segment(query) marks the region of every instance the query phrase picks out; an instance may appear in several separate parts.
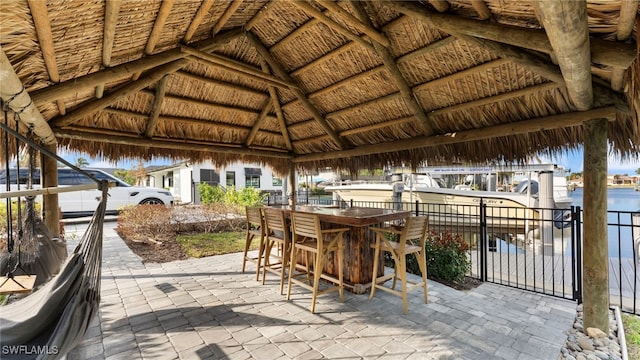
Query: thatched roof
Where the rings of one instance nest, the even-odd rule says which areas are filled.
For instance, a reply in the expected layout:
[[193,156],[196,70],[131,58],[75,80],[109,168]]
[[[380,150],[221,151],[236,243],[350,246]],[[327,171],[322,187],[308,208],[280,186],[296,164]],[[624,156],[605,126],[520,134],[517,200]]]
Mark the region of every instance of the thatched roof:
[[194,160],[210,159],[219,163],[241,160],[262,162],[286,173],[292,160],[299,167],[371,168],[389,163],[520,160],[539,152],[555,153],[580,146],[583,141],[583,123],[596,118],[609,119],[609,139],[615,153],[637,158],[640,144],[640,71],[639,49],[640,13],[637,0],[542,1],[504,0],[434,0],[418,2],[380,1],[357,2],[324,0],[313,1],[183,0],[161,1],[10,0],[0,2],[0,44],[17,76],[62,146],[111,159],[165,157]]

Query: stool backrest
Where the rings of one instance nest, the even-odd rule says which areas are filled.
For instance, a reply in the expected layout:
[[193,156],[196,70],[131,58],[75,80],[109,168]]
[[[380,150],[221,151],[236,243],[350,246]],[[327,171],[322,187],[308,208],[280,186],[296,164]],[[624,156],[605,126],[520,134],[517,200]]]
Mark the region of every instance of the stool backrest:
[[317,215],[296,212],[292,212],[292,231],[294,236],[300,236],[317,239],[321,238],[321,230],[320,223],[319,219]]
[[260,207],[246,207],[246,211],[247,225],[249,229],[252,228],[262,228],[264,224],[264,222],[262,212],[262,208]]
[[288,232],[285,215],[284,211],[276,209],[266,208],[264,210],[264,217],[267,234],[271,234],[275,231],[281,232],[286,235]]
[[[427,233],[428,221],[428,216],[414,216],[408,218],[404,227],[401,235],[399,240],[401,243],[401,250],[407,243],[410,245],[419,245],[424,246]],[[415,243],[415,240],[418,240],[418,244]]]

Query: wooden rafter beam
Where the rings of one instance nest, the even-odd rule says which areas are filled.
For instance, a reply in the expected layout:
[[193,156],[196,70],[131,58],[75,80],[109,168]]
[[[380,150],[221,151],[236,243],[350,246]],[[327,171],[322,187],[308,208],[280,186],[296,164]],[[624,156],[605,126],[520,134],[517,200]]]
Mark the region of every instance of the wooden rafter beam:
[[154,136],[155,129],[159,121],[159,118],[166,91],[169,75],[165,75],[158,83],[156,90],[154,99],[145,132],[145,137],[150,138]]
[[522,121],[514,123],[503,124],[477,129],[456,132],[455,134],[425,136],[403,140],[398,140],[381,144],[368,145],[348,150],[301,155],[294,157],[293,162],[300,163],[353,157],[402,151],[437,146],[483,140],[557,129],[578,126],[589,120],[606,118],[613,121],[616,117],[616,109],[612,107],[605,107],[587,111],[567,113]]
[[[432,123],[422,107],[418,102],[413,93],[411,87],[400,70],[393,55],[389,49],[375,42],[373,45],[376,51],[383,61],[385,67],[398,87],[402,98],[421,125],[423,135],[430,135],[434,133]],[[357,14],[358,18],[368,26],[373,27],[373,24],[369,18],[363,5],[357,1],[352,1],[352,5]]]
[[156,138],[148,139],[136,134],[124,134],[117,135],[95,134],[93,130],[89,128],[85,131],[81,131],[68,129],[55,129],[54,133],[57,137],[77,140],[116,144],[164,149],[169,149],[213,153],[254,156],[286,159],[290,159],[293,157],[285,152],[274,149],[270,151],[258,149],[252,149],[226,144],[201,141],[192,141],[186,142],[182,139],[172,140],[161,138]]
[[[111,64],[111,60],[116,28],[121,1],[122,0],[109,0],[105,2],[105,12],[104,25],[103,40],[102,61],[104,67],[109,67]],[[96,85],[95,97],[100,99],[103,95],[104,89],[104,83]]]
[[187,65],[191,59],[181,59],[159,67],[147,74],[142,78],[119,87],[105,97],[91,101],[86,102],[75,109],[66,115],[53,118],[48,122],[54,127],[63,127],[72,124],[93,113],[101,110],[112,104],[120,99],[139,91],[152,84],[158,81],[164,76],[174,72]]
[[148,40],[145,48],[145,52],[147,55],[152,54],[159,40],[167,20],[172,10],[174,4],[174,0],[162,0],[160,8],[155,20],[153,28]]
[[256,136],[262,125],[267,117],[267,116],[272,109],[272,101],[268,97],[262,105],[262,110],[256,118],[252,127],[248,135],[245,140],[245,146],[250,147],[255,139]]
[[474,9],[482,20],[486,20],[490,19],[492,15],[484,0],[471,0],[471,3]]
[[[179,49],[173,49],[160,53],[143,57],[137,60],[115,66],[82,76],[32,92],[32,100],[39,106],[49,102],[68,97],[73,96],[79,92],[95,87],[97,84],[120,80],[124,78],[128,77],[137,72],[145,71],[179,59],[185,58],[189,55],[180,51]],[[218,35],[214,38],[201,41],[190,45],[194,48],[203,51],[210,51],[225,45],[242,34],[242,29],[238,28]]]
[[3,106],[16,113],[20,114],[19,120],[34,132],[34,133],[44,145],[56,145],[56,139],[49,125],[33,102],[1,46],[0,47],[0,74],[2,74],[2,86],[0,86],[0,98],[3,102]]
[[270,8],[276,2],[270,1],[272,2],[269,2],[258,11],[245,25],[245,30],[248,31],[252,29],[258,22],[262,20],[267,13],[269,12]]
[[[332,127],[328,123],[324,117],[314,106],[305,94],[298,88],[293,88],[292,91],[305,108],[312,116],[315,120],[341,149],[345,148],[345,145],[343,141]],[[294,81],[285,70],[280,63],[275,60],[275,59],[267,49],[254,34],[250,32],[246,32],[247,37],[262,58],[267,62],[274,73],[279,77],[289,82],[294,82]]]
[[589,32],[586,1],[571,1],[539,0],[535,2],[537,15],[543,25],[551,43],[560,68],[571,100],[576,108],[582,111],[590,109],[593,105],[593,93],[591,75],[591,61],[589,39]]
[[214,36],[221,30],[231,17],[242,4],[243,0],[234,0],[227,8],[213,28],[212,33]]
[[[51,26],[45,1],[37,0],[29,0],[28,3],[31,13],[38,38],[38,43],[40,46],[45,64],[50,80],[54,83],[59,83],[60,81],[59,71],[55,57],[55,50],[53,46],[54,43],[52,35]],[[63,115],[66,113],[66,108],[63,101],[61,99],[57,101],[58,112]]]
[[448,11],[450,6],[448,2],[445,0],[429,0],[429,2],[437,11],[442,12],[446,12]]
[[344,36],[350,40],[358,43],[365,48],[373,52],[376,52],[371,43],[361,37],[357,34],[353,33],[326,15],[321,11],[317,9],[309,3],[305,1],[293,1],[289,3],[298,7],[307,13],[326,25],[331,29]]
[[[281,133],[284,139],[287,149],[291,151],[293,148],[284,117],[276,89],[275,87],[269,86],[268,88],[271,100],[272,106],[276,114]],[[266,73],[270,73],[268,65],[264,59],[261,62],[262,71]]]
[[373,40],[386,47],[390,45],[389,39],[383,34],[376,30],[373,26],[364,23],[352,15],[346,10],[338,5],[338,3],[331,0],[318,0],[316,1],[332,13],[341,18],[345,22],[368,36]]
[[190,23],[188,28],[182,40],[187,44],[193,37],[198,28],[207,15],[209,11],[215,2],[215,0],[204,0],[198,9],[194,17]]
[[236,91],[241,93],[258,97],[266,96],[263,91],[232,83],[215,79],[204,77],[181,70],[174,73],[177,75],[212,85],[222,87],[228,90]]
[[[394,10],[417,19],[427,22],[429,25],[451,34],[456,33],[503,43],[548,54],[553,54],[553,47],[543,30],[528,29],[460,17],[455,15],[430,12],[426,7],[410,1],[399,1],[381,0],[385,5]],[[614,67],[628,68],[636,56],[636,51],[633,45],[593,38],[590,39],[591,47],[591,59],[594,63]]]
[[285,81],[273,76],[263,73],[258,69],[236,60],[232,59],[216,54],[211,54],[200,51],[184,45],[180,46],[181,51],[194,56],[205,61],[210,64],[223,67],[229,70],[248,77],[254,80],[263,82],[268,85],[287,88],[297,88],[297,85],[291,81]]

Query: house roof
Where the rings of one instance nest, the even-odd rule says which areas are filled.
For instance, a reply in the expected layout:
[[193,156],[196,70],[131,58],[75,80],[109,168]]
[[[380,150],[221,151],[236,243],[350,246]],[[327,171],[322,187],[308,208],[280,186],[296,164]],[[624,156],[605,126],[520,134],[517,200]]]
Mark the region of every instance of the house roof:
[[[624,157],[637,157],[640,143],[640,61],[638,57],[639,1],[611,1],[435,0],[416,2],[390,1],[224,1],[202,0],[143,1],[17,0],[0,3],[0,44],[10,67],[27,92],[13,97],[15,101],[27,93],[32,101],[14,109],[27,124],[28,105],[34,105],[44,122],[31,122],[31,132],[43,142],[56,140],[62,147],[116,160],[124,158],[148,159],[159,156],[192,161],[211,160],[222,165],[235,160],[271,165],[277,172],[286,173],[292,161],[299,168],[331,167],[353,169],[403,163],[415,166],[425,160],[432,164],[465,161],[521,161],[538,152],[557,153],[582,145],[585,121],[607,118],[612,151]],[[6,85],[2,98],[6,103],[13,98]]]

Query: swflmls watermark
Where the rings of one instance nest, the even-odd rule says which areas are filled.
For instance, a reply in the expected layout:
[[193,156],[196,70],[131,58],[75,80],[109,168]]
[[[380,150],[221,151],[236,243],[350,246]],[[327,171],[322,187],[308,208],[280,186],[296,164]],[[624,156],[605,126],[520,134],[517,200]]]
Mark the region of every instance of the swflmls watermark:
[[2,355],[56,355],[60,352],[57,346],[51,346],[43,345],[45,346],[27,345],[2,345],[0,353]]

